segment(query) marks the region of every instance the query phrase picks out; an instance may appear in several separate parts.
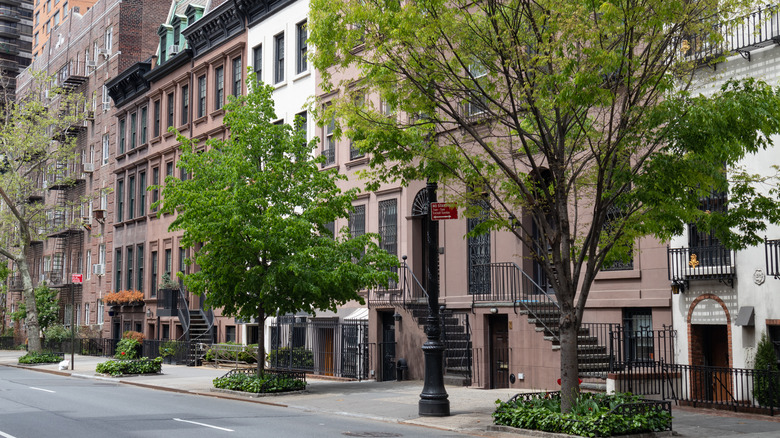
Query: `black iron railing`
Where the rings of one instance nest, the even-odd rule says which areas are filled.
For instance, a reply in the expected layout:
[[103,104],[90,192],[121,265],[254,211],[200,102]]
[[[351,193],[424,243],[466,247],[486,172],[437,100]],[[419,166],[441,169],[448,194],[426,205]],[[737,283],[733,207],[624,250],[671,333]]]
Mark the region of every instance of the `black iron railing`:
[[666,327],[656,330],[632,330],[618,325],[609,333],[610,359],[610,369],[614,371],[623,369],[629,366],[639,366],[643,364],[663,363],[674,363],[674,351],[677,332],[670,327]]
[[453,373],[462,374],[471,378],[472,374],[472,353],[471,330],[468,313],[456,312],[447,309],[441,311],[442,341],[445,346],[445,373]]
[[489,285],[484,293],[478,293],[472,294],[472,308],[477,302],[488,303],[511,303],[516,312],[518,306],[532,314],[536,320],[537,324],[541,324],[555,339],[559,340],[557,333],[547,321],[551,319],[558,320],[560,309],[555,296],[542,288],[516,264],[512,262],[503,262],[483,265],[489,269]]
[[686,248],[667,248],[668,260],[668,278],[674,284],[685,288],[690,280],[717,280],[732,283],[736,273],[734,266],[734,251],[720,245]]
[[777,5],[769,5],[758,8],[749,14],[732,20],[717,22],[717,18],[713,18],[713,30],[722,36],[722,41],[712,41],[707,35],[701,36],[691,36],[687,41],[689,48],[686,56],[693,61],[706,62],[720,56],[739,52],[745,59],[750,59],[750,51],[775,44],[780,42],[780,18]]
[[780,279],[780,239],[776,239],[774,240],[765,240],[765,248],[766,274],[772,276],[777,279]]

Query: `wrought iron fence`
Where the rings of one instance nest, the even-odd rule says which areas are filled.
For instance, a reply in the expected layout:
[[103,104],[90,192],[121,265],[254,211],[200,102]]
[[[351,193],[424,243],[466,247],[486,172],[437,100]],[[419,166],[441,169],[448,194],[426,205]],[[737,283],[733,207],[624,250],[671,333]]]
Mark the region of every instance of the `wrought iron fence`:
[[304,371],[324,375],[361,379],[368,378],[368,321],[306,320],[281,317],[271,325],[271,343],[268,356],[268,363],[271,368]]
[[623,369],[628,366],[638,367],[661,362],[674,363],[674,350],[677,332],[670,327],[665,326],[661,329],[655,330],[630,330],[617,324],[609,333],[610,359],[610,370],[614,371]]

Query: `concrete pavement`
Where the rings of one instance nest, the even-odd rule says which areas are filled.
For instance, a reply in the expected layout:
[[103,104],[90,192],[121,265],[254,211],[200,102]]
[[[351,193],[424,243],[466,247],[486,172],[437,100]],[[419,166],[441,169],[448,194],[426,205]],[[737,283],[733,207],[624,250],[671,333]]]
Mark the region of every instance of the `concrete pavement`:
[[[227,373],[228,368],[217,369],[210,366],[193,367],[174,365],[163,365],[162,374],[156,375],[112,378],[95,374],[95,366],[109,358],[76,355],[73,370],[58,370],[57,364],[28,366],[17,365],[17,358],[26,352],[0,350],[0,365],[24,367],[37,371],[81,378],[106,379],[120,383],[164,390],[277,405],[302,410],[373,419],[455,431],[477,436],[518,438],[533,435],[487,431],[487,427],[492,424],[491,416],[497,399],[505,400],[517,393],[517,389],[502,389],[488,390],[451,386],[446,386],[451,406],[451,417],[421,417],[417,416],[419,396],[422,388],[422,381],[388,382],[362,381],[337,381],[309,378],[306,392],[256,397],[214,390],[212,380]],[[731,412],[684,408],[673,406],[674,434],[678,436],[701,438],[721,437],[726,438],[738,437],[775,438],[780,437],[780,419],[756,415],[736,414]]]

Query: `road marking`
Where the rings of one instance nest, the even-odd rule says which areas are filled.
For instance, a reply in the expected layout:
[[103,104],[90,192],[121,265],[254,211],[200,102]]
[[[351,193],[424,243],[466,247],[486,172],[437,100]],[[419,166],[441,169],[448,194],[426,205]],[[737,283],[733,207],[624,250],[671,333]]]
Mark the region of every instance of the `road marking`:
[[229,432],[233,432],[234,430],[216,426],[192,421],[185,420],[177,418],[173,418],[173,420],[197,425],[211,428],[225,431]]
[[0,437],[7,438],[17,438],[12,435],[4,433],[5,432],[0,431]]
[[41,388],[33,387],[29,387],[30,389],[42,391],[50,393],[55,393],[55,391],[45,389]]

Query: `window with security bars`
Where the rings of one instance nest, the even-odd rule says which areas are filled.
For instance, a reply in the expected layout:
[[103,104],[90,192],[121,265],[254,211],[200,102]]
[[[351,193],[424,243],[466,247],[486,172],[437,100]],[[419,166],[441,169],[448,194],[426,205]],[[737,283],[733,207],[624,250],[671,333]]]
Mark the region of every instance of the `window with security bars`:
[[354,210],[350,213],[349,220],[349,227],[351,237],[356,237],[365,234],[365,205],[357,205],[359,206],[354,206]]
[[324,134],[325,139],[323,147],[322,155],[325,156],[325,160],[322,166],[327,166],[331,165],[335,163],[335,155],[336,143],[334,134],[335,126],[335,120],[331,119],[325,127]]
[[[380,237],[379,247],[384,250],[389,254],[397,257],[398,253],[398,211],[396,198],[390,200],[380,201],[378,205],[379,225],[378,229]],[[397,288],[397,283],[392,281],[388,286],[391,288]]]
[[[604,264],[601,269],[603,271],[610,271],[633,270],[633,244],[630,244],[626,247],[618,249],[620,250],[631,251],[627,258],[619,260],[615,260],[608,264]],[[608,210],[606,220],[603,226],[605,232],[610,233],[613,229],[624,216],[624,212],[619,207],[611,206]]]
[[[712,231],[699,230],[696,224],[689,224],[689,245],[691,257],[695,255],[700,266],[727,266],[731,264],[731,255],[729,250],[724,247]],[[715,212],[725,212],[727,209],[727,193],[723,192],[713,192],[711,195],[701,200],[700,209],[708,213]]]

